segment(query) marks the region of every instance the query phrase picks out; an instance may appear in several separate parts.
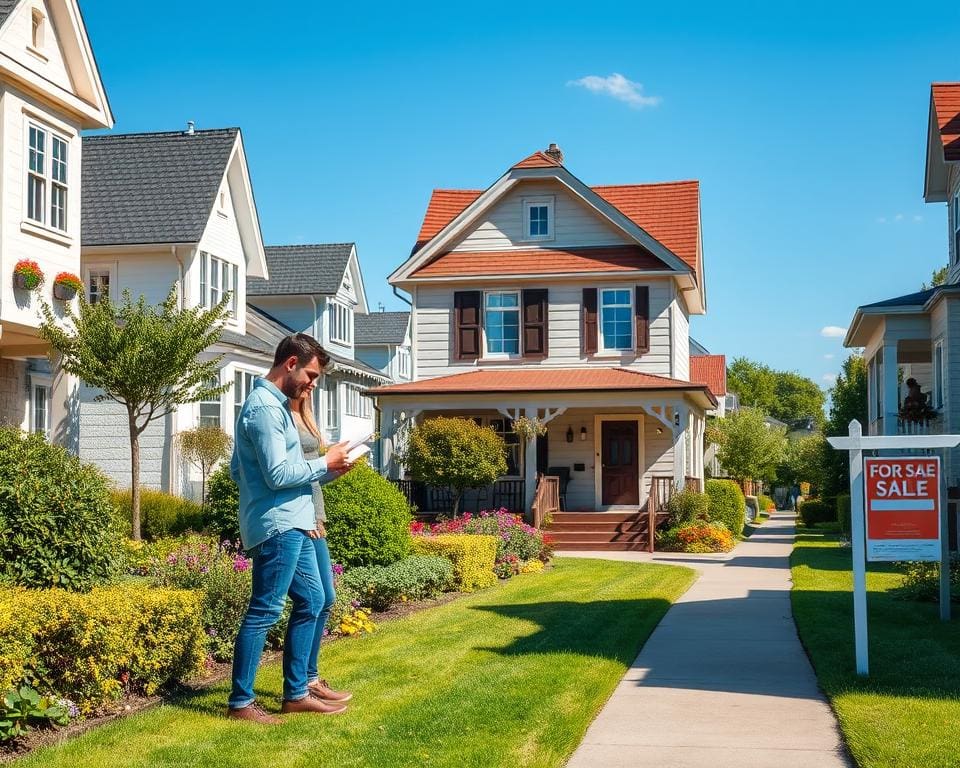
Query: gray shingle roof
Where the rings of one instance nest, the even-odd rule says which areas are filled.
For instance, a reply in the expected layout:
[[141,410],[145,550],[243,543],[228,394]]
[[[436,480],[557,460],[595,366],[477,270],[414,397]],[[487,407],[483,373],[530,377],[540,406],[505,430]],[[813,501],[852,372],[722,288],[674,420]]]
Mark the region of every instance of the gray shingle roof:
[[354,314],[355,345],[377,344],[402,344],[405,339],[410,317],[410,312],[396,311],[392,312],[376,312],[368,314]]
[[917,305],[922,306],[939,290],[939,287],[935,287],[926,290],[889,299],[871,304],[864,305],[859,309],[911,306]]
[[269,281],[258,278],[247,278],[247,296],[254,296],[320,294],[335,294],[340,287],[354,244],[349,243],[269,246],[265,250]]
[[270,343],[250,334],[242,335],[231,331],[223,330],[220,339],[222,343],[266,354],[272,358],[274,353],[274,346]]
[[82,163],[83,190],[82,201],[82,244],[86,246],[161,243],[194,243],[199,241],[206,225],[239,130],[238,128],[195,131],[191,136],[183,132],[170,132],[85,136],[83,140]]
[[18,4],[19,0],[0,0],[0,25],[2,25]]

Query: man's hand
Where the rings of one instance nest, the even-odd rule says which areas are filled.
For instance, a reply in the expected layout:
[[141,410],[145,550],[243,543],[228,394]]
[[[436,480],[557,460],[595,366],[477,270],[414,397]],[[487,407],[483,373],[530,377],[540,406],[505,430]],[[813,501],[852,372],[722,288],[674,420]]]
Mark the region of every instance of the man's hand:
[[342,473],[351,467],[347,459],[346,447],[350,441],[342,441],[329,447],[324,457],[326,461],[327,471],[331,472]]

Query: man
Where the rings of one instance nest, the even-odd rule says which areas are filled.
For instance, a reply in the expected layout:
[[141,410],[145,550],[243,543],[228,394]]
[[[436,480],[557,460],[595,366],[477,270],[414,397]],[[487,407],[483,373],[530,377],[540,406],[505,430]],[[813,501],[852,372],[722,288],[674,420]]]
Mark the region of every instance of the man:
[[253,560],[251,601],[236,638],[228,717],[271,725],[281,722],[256,703],[253,685],[268,630],[280,619],[288,594],[293,603],[283,650],[283,713],[306,712],[329,714],[345,711],[346,705],[327,702],[310,693],[306,672],[317,619],[322,608],[323,594],[314,546],[315,515],[310,483],[328,481],[349,469],[344,442],[332,445],[323,457],[305,462],[288,402],[312,386],[330,359],[319,343],[307,334],[294,334],[283,339],[276,349],[273,367],[264,378],[257,379],[238,416],[230,473],[240,488],[239,524],[242,542]]

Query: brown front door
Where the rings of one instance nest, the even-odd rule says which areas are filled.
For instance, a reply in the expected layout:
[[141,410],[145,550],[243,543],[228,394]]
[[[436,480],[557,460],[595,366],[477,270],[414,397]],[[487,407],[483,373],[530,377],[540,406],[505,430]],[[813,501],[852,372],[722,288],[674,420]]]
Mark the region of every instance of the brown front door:
[[603,421],[601,429],[601,484],[603,505],[639,505],[639,498],[638,426],[636,421]]

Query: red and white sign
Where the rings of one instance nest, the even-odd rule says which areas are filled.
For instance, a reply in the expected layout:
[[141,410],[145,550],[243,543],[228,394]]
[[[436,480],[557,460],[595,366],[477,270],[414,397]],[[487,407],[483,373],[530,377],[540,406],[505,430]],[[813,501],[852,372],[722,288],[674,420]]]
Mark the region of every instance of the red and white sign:
[[940,532],[940,487],[941,469],[939,457],[919,457],[915,458],[868,458],[864,460],[866,520],[866,553],[868,561],[939,561],[941,557]]

